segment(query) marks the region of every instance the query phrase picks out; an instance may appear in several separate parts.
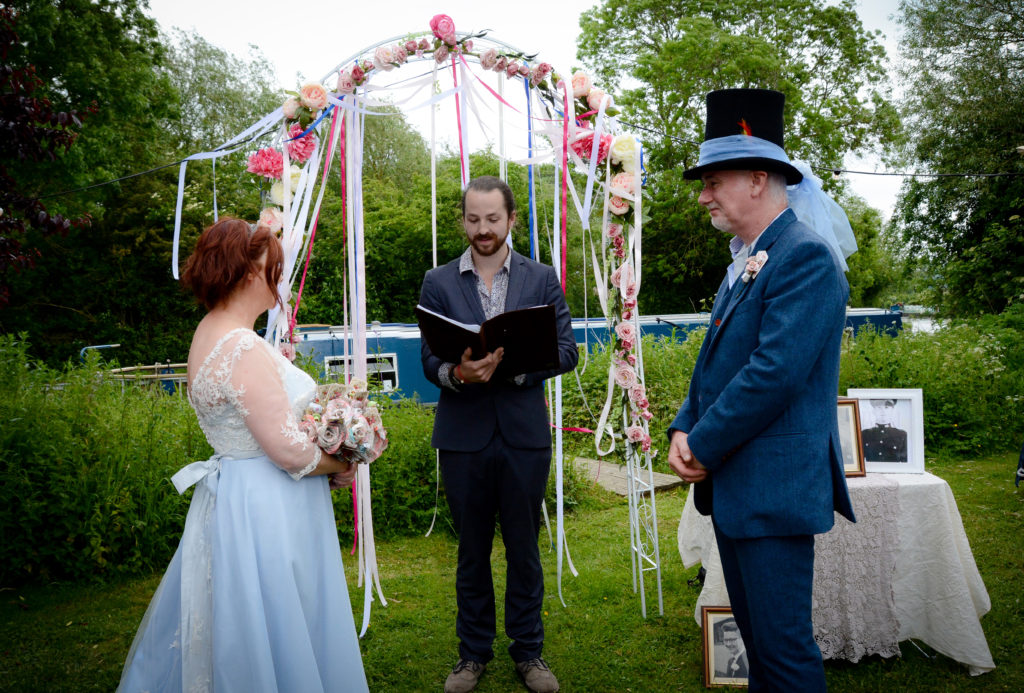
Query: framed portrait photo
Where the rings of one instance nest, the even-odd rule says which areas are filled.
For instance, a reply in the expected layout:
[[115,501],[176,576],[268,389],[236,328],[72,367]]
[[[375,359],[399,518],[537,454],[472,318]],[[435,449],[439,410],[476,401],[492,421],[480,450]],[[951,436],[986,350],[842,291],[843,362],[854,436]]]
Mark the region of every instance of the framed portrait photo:
[[706,687],[735,686],[747,687],[748,683],[748,662],[745,647],[730,607],[720,606],[703,606],[701,612],[703,640],[703,659],[704,681]]
[[837,403],[838,422],[840,443],[845,477],[857,477],[866,475],[866,471],[861,439],[861,429],[858,399],[846,397],[839,397]]
[[866,389],[852,388],[847,391],[848,397],[857,399],[860,421],[861,447],[867,472],[894,473],[924,473],[923,399],[921,389]]

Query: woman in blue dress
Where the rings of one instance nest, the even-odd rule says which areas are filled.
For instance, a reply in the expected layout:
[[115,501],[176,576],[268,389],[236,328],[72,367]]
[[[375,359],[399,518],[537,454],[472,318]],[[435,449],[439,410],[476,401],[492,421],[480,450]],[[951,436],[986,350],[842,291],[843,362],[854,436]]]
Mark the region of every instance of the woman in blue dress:
[[350,483],[355,465],[323,452],[300,431],[296,422],[315,393],[316,383],[252,330],[257,317],[279,303],[278,290],[284,256],[278,239],[265,227],[254,228],[239,219],[222,219],[204,231],[185,267],[183,282],[209,310],[195,331],[188,359],[189,398],[215,456],[185,467],[171,479],[179,491],[196,486],[180,544],[147,610],[127,658],[118,690],[127,693],[185,691],[313,693],[367,691],[367,687],[343,569],[329,489]]

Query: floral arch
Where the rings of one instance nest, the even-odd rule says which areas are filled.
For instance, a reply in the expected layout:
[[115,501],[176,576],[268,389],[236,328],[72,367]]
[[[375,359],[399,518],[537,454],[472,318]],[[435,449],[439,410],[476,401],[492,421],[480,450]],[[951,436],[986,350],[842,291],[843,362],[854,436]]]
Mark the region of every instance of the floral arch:
[[[352,347],[353,378],[366,378],[366,310],[362,192],[362,137],[364,118],[385,115],[383,105],[417,110],[450,99],[454,100],[462,186],[469,181],[470,118],[486,130],[487,119],[496,120],[502,178],[507,161],[527,165],[529,180],[529,224],[531,255],[538,259],[536,205],[550,199],[556,229],[550,257],[565,290],[567,226],[570,205],[584,228],[584,258],[589,254],[593,281],[607,325],[613,357],[608,376],[607,395],[594,436],[598,454],[605,456],[621,446],[629,480],[630,536],[634,589],[640,592],[642,612],[646,615],[645,574],[655,572],[659,614],[663,609],[651,462],[652,453],[637,306],[642,276],[641,256],[643,152],[638,138],[620,130],[612,98],[583,73],[559,73],[553,66],[485,34],[458,32],[448,15],[436,15],[426,30],[378,42],[342,61],[321,80],[305,84],[274,111],[215,150],[191,156],[181,164],[172,261],[173,275],[178,276],[178,243],[187,162],[212,159],[243,149],[250,140],[270,137],[270,144],[250,154],[246,170],[269,183],[259,221],[279,234],[285,251],[285,269],[278,291],[284,300],[296,293],[295,305],[270,311],[267,340],[290,346],[326,183],[333,164],[339,165],[346,233],[348,298],[343,319]],[[357,504],[360,585],[365,579],[363,634],[368,624],[373,587],[384,605],[373,540],[369,467],[361,465],[353,488]],[[564,554],[574,575],[563,526],[562,385],[560,377],[548,382],[555,439],[558,592],[563,604],[561,581]],[[387,104],[375,96],[385,89],[386,74],[415,62],[429,66],[429,72],[404,83],[408,96]],[[437,144],[435,109],[431,108],[431,148],[433,265],[437,266],[436,177]],[[555,186],[548,192],[535,189],[534,165],[554,163]],[[526,134],[526,145],[511,146],[504,135],[517,118]],[[590,218],[600,210],[600,228],[592,232]]]

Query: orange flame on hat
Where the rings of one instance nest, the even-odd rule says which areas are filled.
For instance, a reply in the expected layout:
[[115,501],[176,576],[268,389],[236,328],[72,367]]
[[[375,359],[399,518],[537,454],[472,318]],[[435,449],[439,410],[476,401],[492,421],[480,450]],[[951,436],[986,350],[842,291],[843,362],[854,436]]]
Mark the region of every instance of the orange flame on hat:
[[753,136],[750,128],[746,122],[744,118],[737,122],[741,129],[743,134],[747,136]]

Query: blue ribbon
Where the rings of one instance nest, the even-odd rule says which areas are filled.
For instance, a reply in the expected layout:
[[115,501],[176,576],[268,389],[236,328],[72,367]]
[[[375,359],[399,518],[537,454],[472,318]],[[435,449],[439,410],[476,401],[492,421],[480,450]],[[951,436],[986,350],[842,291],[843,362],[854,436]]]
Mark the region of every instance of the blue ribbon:
[[[528,184],[529,196],[528,203],[529,207],[528,212],[528,220],[530,247],[530,256],[534,261],[538,260],[535,244],[535,229],[536,221],[534,213],[535,206],[534,191],[534,168],[532,162],[528,166]],[[533,153],[533,128],[531,98],[529,81],[524,79],[523,83],[526,95],[527,109],[527,120],[528,158],[532,159]]]

